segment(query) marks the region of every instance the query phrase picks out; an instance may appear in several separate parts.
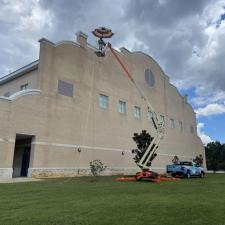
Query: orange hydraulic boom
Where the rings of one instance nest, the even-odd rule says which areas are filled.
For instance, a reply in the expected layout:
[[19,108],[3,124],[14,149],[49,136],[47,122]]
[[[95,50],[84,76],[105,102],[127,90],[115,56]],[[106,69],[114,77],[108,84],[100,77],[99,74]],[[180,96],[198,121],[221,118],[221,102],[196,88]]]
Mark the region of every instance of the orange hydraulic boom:
[[106,53],[107,48],[109,48],[115,58],[122,68],[126,75],[137,90],[144,101],[146,103],[148,111],[153,113],[152,121],[156,130],[156,135],[151,142],[148,148],[145,152],[143,156],[141,158],[137,163],[137,164],[142,170],[142,172],[138,172],[135,177],[131,178],[131,177],[127,178],[121,177],[123,178],[119,178],[116,180],[129,180],[129,181],[145,179],[146,180],[150,180],[158,183],[162,181],[163,180],[177,180],[177,178],[169,178],[165,175],[161,175],[161,176],[154,172],[150,171],[150,166],[156,155],[156,151],[158,148],[160,142],[163,138],[165,133],[164,122],[165,121],[160,121],[157,115],[157,114],[146,96],[139,87],[136,83],[131,74],[120,58],[112,47],[110,43],[106,44],[103,40],[103,38],[109,38],[113,36],[113,34],[111,30],[103,27],[95,29],[92,33],[96,36],[100,38],[98,41],[99,46],[99,50],[97,53],[98,56],[103,57],[105,56],[105,51]]

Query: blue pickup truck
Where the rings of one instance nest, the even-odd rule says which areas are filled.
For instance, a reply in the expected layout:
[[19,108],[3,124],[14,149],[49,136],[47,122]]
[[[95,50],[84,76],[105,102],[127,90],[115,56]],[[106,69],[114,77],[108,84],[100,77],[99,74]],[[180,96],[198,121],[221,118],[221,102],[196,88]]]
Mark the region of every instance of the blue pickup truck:
[[203,178],[204,176],[204,169],[197,164],[193,162],[183,161],[175,164],[167,165],[167,173],[171,174],[173,176],[179,175],[182,176],[189,178],[192,176],[197,176]]

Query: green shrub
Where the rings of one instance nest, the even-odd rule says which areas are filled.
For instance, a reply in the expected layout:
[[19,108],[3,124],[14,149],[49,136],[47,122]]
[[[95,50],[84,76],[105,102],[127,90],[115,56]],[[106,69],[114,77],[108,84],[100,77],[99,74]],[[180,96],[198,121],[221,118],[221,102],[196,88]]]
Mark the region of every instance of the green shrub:
[[101,174],[100,173],[104,171],[107,167],[100,161],[102,160],[94,160],[90,162],[90,166],[91,172],[93,176],[97,176]]

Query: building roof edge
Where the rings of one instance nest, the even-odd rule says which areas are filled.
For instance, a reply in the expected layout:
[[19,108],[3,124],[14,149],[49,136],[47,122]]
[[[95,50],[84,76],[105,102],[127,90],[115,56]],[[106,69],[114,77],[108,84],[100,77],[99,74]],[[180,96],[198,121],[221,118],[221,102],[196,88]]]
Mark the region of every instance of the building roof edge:
[[29,72],[37,69],[38,67],[39,60],[35,60],[37,61],[34,61],[18,69],[13,72],[6,75],[1,78],[0,79],[0,85],[4,84],[9,81],[24,75],[25,74]]

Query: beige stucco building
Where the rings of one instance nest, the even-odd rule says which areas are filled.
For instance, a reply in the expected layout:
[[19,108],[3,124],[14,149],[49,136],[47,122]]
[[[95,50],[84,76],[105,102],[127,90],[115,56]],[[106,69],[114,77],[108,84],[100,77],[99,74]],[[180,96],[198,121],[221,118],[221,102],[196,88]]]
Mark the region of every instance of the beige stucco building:
[[[0,79],[0,177],[58,175],[76,175],[89,173],[89,162],[95,159],[100,159],[107,167],[106,174],[129,174],[137,172],[139,169],[133,161],[131,150],[136,147],[132,137],[134,132],[140,132],[145,129],[154,136],[155,132],[146,106],[137,91],[129,81],[111,53],[107,52],[106,57],[97,57],[95,53],[96,49],[87,43],[87,36],[80,31],[77,35],[77,42],[65,41],[54,43],[44,38],[40,40],[40,52],[38,60]],[[158,64],[149,56],[141,52],[131,52],[121,47],[121,52],[117,52],[119,56],[128,67],[137,83],[148,97],[156,111],[165,120],[166,134],[160,145],[157,158],[153,161],[152,170],[165,171],[166,164],[170,163],[175,154],[182,160],[191,160],[197,155],[204,154],[202,143],[196,132],[196,116],[186,97],[180,95],[177,89],[173,86]]]

